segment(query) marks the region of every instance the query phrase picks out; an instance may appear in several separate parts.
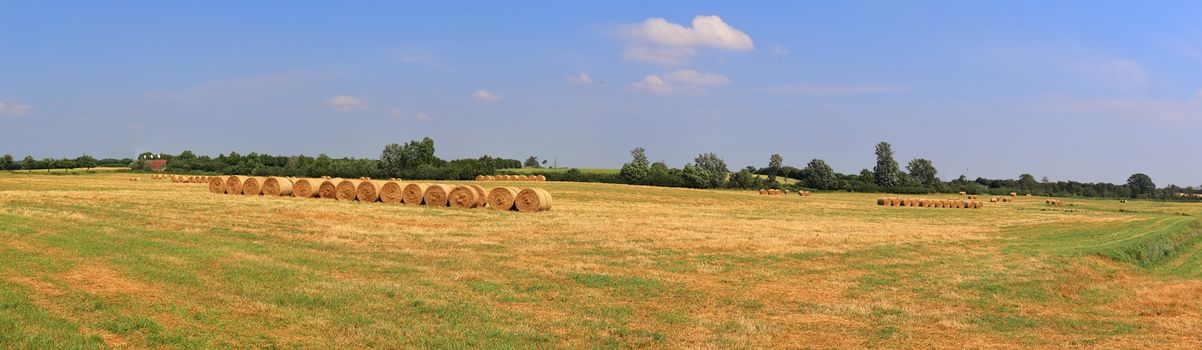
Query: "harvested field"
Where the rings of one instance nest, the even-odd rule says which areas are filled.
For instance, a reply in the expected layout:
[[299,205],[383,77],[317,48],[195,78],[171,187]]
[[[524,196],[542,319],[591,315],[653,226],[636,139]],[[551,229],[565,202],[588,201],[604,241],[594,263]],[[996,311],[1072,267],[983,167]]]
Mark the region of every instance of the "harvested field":
[[[763,197],[752,191],[700,190],[562,182],[537,184],[554,195],[552,210],[529,215],[480,210],[459,210],[283,197],[213,195],[206,186],[184,186],[165,181],[128,182],[129,174],[44,175],[2,173],[0,187],[0,348],[589,348],[790,348],[1197,348],[1202,346],[1202,282],[1202,206],[1166,202],[1071,199],[1072,209],[1049,207],[1042,198],[1026,197],[973,210],[929,210],[881,206],[895,195],[815,193],[803,200],[788,196]],[[918,197],[917,205],[967,201]],[[454,187],[476,182],[446,182]]]

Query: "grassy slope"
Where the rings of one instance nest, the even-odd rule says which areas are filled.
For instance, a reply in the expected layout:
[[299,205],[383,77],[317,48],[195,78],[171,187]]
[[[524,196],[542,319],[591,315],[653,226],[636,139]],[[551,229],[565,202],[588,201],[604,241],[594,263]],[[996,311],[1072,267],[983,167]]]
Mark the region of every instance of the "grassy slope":
[[202,185],[126,181],[118,174],[70,176],[0,175],[0,348],[98,347],[102,344],[141,347],[589,347],[754,347],[777,346],[860,347],[998,346],[1196,347],[1201,326],[1199,247],[1194,241],[1199,206],[1146,202],[1071,201],[1065,208],[1044,208],[1037,197],[975,210],[888,208],[870,205],[871,195],[761,196],[745,192],[688,190],[599,184],[544,183],[557,197],[554,211],[532,215],[278,198],[251,198],[208,194]]

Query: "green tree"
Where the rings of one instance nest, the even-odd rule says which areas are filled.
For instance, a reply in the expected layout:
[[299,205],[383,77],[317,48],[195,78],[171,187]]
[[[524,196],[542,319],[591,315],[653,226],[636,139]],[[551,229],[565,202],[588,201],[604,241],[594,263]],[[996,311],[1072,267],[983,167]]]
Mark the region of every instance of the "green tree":
[[754,173],[754,167],[749,166],[732,175],[728,185],[733,188],[741,188],[743,189],[756,188],[760,187],[758,179]]
[[772,154],[770,157],[769,166],[768,164],[769,180],[767,180],[771,183],[776,183],[776,179],[783,165],[783,158],[778,154]]
[[9,170],[14,164],[14,157],[10,154],[6,154],[0,158],[0,170]]
[[919,158],[917,158],[910,161],[907,166],[907,170],[911,178],[923,186],[934,189],[938,185],[940,181],[937,176],[937,170],[930,160]]
[[894,160],[891,145],[887,142],[880,142],[876,147],[875,153],[877,159],[876,164],[873,170],[876,184],[885,189],[891,189],[896,187],[901,184],[900,172],[898,163]]
[[530,156],[523,164],[523,167],[534,168],[539,168],[540,164],[538,158],[534,156]]
[[1131,198],[1143,198],[1152,196],[1156,190],[1156,186],[1148,175],[1141,173],[1137,173],[1130,176],[1127,180],[1127,185],[1131,190]]
[[89,155],[85,154],[76,158],[74,162],[75,166],[83,168],[90,169],[96,167],[98,163],[96,159]]
[[712,174],[700,165],[688,164],[683,168],[682,175],[685,187],[698,188],[705,188],[710,187],[712,179]]
[[[396,178],[400,178],[403,167],[403,150],[402,146],[396,143],[392,143],[385,146],[379,159],[380,171],[384,177]],[[323,154],[319,156],[318,163],[321,163],[320,156],[325,156],[325,161],[328,162],[329,158]]]
[[695,158],[694,163],[709,175],[709,184],[705,187],[714,188],[719,188],[724,186],[730,173],[724,161],[714,153],[704,153]]
[[42,165],[47,171],[48,174],[51,170],[59,167],[58,161],[52,158],[44,158],[41,162]]
[[831,167],[821,159],[812,159],[807,165],[804,171],[806,175],[806,181],[808,185],[821,190],[827,190],[834,189],[837,183],[835,173]]
[[25,170],[30,170],[37,169],[38,165],[36,160],[31,156],[27,155],[22,159],[21,164],[21,168]]
[[630,151],[632,157],[632,161],[623,165],[619,173],[619,177],[631,184],[638,184],[643,183],[648,176],[649,170],[648,160],[645,154],[645,149],[641,147],[637,147]]
[[434,142],[430,137],[426,137],[419,141],[411,141],[407,143],[402,147],[401,158],[401,169],[410,169],[415,168],[421,165],[435,165],[438,161],[434,154],[435,150]]

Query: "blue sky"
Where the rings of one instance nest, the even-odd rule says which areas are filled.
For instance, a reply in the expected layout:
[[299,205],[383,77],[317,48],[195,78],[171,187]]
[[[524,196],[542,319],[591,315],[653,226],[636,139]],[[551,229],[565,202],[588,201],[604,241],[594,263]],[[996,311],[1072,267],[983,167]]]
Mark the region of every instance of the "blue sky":
[[959,175],[1012,178],[1023,172],[1058,180],[1123,182],[1133,172],[1147,172],[1158,184],[1201,185],[1202,110],[1202,4],[1195,2],[941,2],[667,2],[601,1],[414,3],[384,2],[121,2],[11,2],[0,13],[0,153],[56,158],[87,153],[100,157],[130,157],[141,151],[217,153],[242,152],[377,157],[384,144],[431,136],[444,159],[488,154],[518,159],[533,155],[575,167],[618,167],[634,146],[647,147],[649,157],[679,167],[701,152],[717,152],[733,168],[766,165],[770,153],[782,153],[787,164],[798,166],[819,157],[844,173],[872,167],[875,142],[891,141],[901,164],[916,156],[933,160],[945,180]]

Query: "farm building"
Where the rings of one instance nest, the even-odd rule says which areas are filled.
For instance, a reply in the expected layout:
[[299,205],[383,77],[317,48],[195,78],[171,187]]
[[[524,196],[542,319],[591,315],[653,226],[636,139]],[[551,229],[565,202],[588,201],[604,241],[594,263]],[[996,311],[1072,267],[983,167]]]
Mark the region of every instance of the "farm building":
[[167,159],[151,159],[147,160],[150,167],[150,170],[155,171],[163,171],[167,164]]

